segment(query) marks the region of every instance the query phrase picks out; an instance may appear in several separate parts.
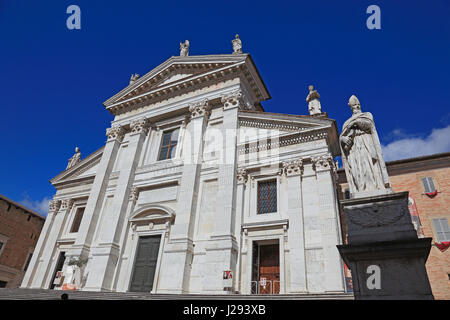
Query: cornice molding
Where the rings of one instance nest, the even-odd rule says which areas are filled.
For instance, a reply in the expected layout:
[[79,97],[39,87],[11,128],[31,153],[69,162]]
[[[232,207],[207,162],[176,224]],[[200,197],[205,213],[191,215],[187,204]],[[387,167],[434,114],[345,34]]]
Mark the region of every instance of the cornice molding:
[[[248,54],[241,54],[237,55],[198,56],[178,57],[173,57],[137,80],[130,88],[125,88],[104,103],[107,110],[116,115],[149,105],[172,97],[181,95],[192,90],[193,87],[198,88],[227,80],[228,77],[235,78],[239,76],[246,80],[250,89],[258,102],[268,99],[270,96],[267,91],[259,76],[252,60]],[[166,76],[175,70],[185,68],[186,64],[199,68],[206,67],[208,71],[183,78],[157,87],[153,87]],[[250,105],[246,108],[253,109]],[[208,68],[214,68],[209,71]]]
[[306,142],[324,139],[328,138],[328,128],[319,128],[311,130],[286,134],[264,140],[260,140],[238,145],[238,154],[240,155],[258,152],[262,149],[263,150],[268,150]]

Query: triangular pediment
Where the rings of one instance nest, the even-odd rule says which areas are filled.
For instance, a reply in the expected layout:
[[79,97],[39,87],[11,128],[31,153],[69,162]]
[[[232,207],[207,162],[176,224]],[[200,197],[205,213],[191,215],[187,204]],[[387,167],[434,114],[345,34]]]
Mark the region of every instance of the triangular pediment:
[[82,160],[71,168],[65,170],[49,181],[56,186],[63,183],[70,182],[74,182],[80,179],[86,179],[95,176],[98,168],[104,147],[102,147]]
[[271,97],[261,79],[249,54],[236,54],[234,55],[213,55],[178,57],[172,57],[143,76],[134,80],[125,88],[109,99],[104,102],[105,107],[114,114],[120,110],[128,110],[143,103],[151,104],[153,101],[188,90],[193,87],[218,79],[231,72],[240,72],[252,82],[252,87],[260,102]]

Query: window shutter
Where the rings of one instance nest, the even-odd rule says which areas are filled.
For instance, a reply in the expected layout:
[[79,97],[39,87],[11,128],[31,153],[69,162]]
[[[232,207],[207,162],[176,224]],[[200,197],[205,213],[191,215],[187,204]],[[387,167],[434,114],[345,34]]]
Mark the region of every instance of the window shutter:
[[436,190],[433,179],[432,177],[428,177],[428,182],[430,189],[429,193],[430,192],[434,192]]
[[425,193],[431,193],[435,191],[437,191],[436,190],[433,179],[432,177],[426,177],[421,179],[424,189]]
[[441,242],[450,241],[450,229],[448,225],[448,222],[446,218],[442,218],[440,219],[434,219],[432,220],[433,226],[434,227],[437,239],[437,242]]
[[442,237],[442,241],[450,241],[450,229],[448,224],[448,220],[445,218],[441,218],[443,219],[439,219],[440,221]]

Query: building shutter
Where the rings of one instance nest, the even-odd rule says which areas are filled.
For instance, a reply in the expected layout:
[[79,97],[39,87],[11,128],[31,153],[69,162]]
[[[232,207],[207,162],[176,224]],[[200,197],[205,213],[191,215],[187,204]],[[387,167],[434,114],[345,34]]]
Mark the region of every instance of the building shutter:
[[439,219],[433,219],[432,221],[435,232],[437,238],[437,242],[443,242],[450,241],[450,229],[448,225],[448,222],[446,218],[443,218]]
[[422,183],[424,188],[425,193],[431,193],[435,191],[436,190],[433,179],[432,177],[426,177],[422,179]]

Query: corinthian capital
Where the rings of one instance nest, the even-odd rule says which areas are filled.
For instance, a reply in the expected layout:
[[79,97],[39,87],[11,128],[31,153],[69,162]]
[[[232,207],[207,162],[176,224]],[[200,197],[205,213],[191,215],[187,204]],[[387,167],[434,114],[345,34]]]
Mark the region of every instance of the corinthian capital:
[[189,110],[191,114],[192,119],[193,118],[205,116],[209,116],[210,110],[209,101],[206,99],[203,100],[189,105]]
[[287,176],[291,176],[300,175],[303,173],[303,162],[301,159],[298,159],[294,160],[286,161],[282,163],[284,172],[285,172]]
[[106,132],[107,138],[108,136],[108,141],[112,141],[116,140],[120,142],[122,141],[125,132],[122,126],[112,126],[112,127],[107,129]]
[[141,119],[133,120],[130,125],[131,130],[131,134],[137,134],[141,133],[146,134],[148,129],[149,124],[147,119],[145,118],[139,118]]
[[235,91],[230,93],[223,96],[222,95],[221,101],[223,105],[224,110],[237,107],[243,106],[243,97],[242,92],[241,90],[237,90]]
[[246,169],[238,169],[237,172],[237,183],[240,184],[245,184],[247,182],[248,178],[248,174]]
[[70,209],[71,205],[72,207],[73,201],[72,199],[65,199],[61,201],[61,205],[60,208],[61,210],[65,210]]
[[323,155],[315,157],[312,158],[313,167],[314,167],[316,171],[330,170],[333,166],[334,164],[331,155],[327,154],[325,155]]
[[61,201],[59,200],[50,200],[49,203],[49,210],[50,212],[54,212],[58,211],[61,205]]

